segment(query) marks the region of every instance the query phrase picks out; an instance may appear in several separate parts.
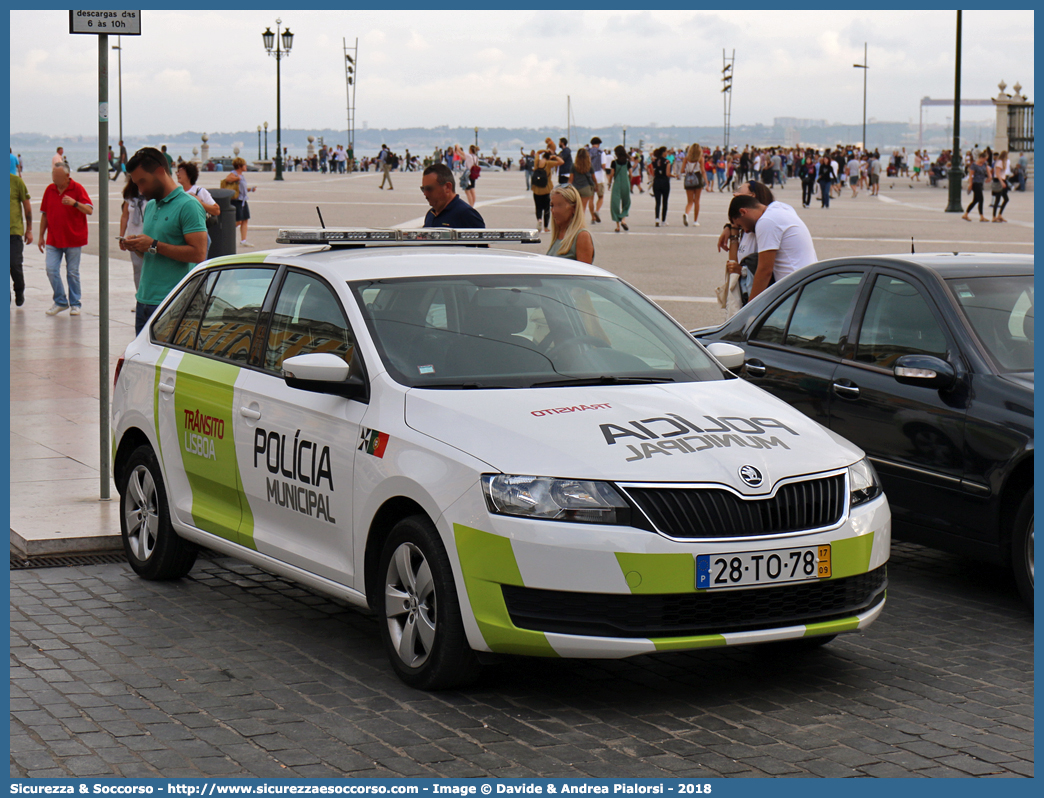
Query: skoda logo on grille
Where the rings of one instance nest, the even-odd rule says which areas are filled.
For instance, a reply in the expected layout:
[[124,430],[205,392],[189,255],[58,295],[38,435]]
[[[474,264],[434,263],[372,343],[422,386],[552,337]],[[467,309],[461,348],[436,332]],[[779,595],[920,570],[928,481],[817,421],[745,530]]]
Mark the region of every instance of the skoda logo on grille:
[[745,465],[740,467],[738,472],[741,479],[749,486],[754,488],[761,487],[763,480],[763,475],[758,469],[751,465]]

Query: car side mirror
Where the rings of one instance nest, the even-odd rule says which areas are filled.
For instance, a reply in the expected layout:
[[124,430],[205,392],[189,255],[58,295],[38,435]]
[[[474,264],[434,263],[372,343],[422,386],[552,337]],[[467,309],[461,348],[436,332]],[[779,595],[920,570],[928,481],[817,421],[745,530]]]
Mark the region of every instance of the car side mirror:
[[358,357],[354,357],[351,364],[347,363],[340,357],[331,353],[311,353],[288,358],[283,361],[283,379],[289,387],[301,390],[338,395],[363,402],[368,402],[369,394],[369,384],[358,365]]
[[706,346],[707,350],[718,360],[721,365],[730,370],[735,370],[742,367],[745,361],[745,351],[740,347],[733,344],[722,342],[713,342]]
[[956,372],[951,364],[937,357],[926,355],[905,355],[898,358],[895,362],[893,368],[894,377],[899,384],[927,387],[942,390],[950,388],[956,381]]

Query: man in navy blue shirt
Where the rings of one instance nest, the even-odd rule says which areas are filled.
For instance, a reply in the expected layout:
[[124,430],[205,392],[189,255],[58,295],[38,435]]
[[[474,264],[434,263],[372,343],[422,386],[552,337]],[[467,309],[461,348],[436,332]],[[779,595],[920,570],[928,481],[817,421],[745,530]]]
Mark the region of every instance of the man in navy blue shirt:
[[426,167],[423,173],[421,189],[431,208],[426,214],[423,227],[428,228],[442,227],[455,228],[485,228],[484,221],[478,211],[460,198],[456,193],[453,172],[441,162]]

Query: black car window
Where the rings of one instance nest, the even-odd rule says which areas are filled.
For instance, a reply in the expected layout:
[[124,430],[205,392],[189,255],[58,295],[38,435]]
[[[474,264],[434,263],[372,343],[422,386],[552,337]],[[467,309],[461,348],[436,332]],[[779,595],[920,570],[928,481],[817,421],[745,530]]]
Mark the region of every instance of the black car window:
[[200,320],[208,298],[217,278],[218,273],[216,270],[205,273],[204,283],[193,296],[174,336],[173,345],[190,349],[195,349]]
[[279,372],[286,357],[321,352],[333,353],[350,363],[355,344],[355,340],[346,320],[338,298],[326,284],[317,278],[291,270],[287,275],[279,294],[271,324],[264,364],[266,370]]
[[158,343],[170,343],[182,314],[203,278],[202,273],[190,280],[184,285],[152,324],[151,331],[153,340]]
[[250,267],[221,270],[201,322],[197,348],[201,353],[212,355],[235,362],[246,363],[261,308],[275,272],[273,268]]
[[843,325],[851,305],[858,292],[862,277],[862,272],[830,274],[807,283],[802,290],[793,313],[786,333],[785,342],[787,346],[836,355]]
[[946,337],[927,302],[916,287],[907,281],[881,273],[876,280],[865,311],[856,352],[856,360],[889,369],[898,357],[909,354],[924,354],[945,358],[947,347]]
[[796,290],[774,309],[765,319],[757,330],[752,336],[752,339],[763,343],[782,344],[784,339],[787,323],[797,295]]
[[975,334],[993,357],[1002,371],[1032,371],[1034,367],[1034,292],[1033,275],[1013,275],[970,278],[949,281],[948,285],[962,307]]

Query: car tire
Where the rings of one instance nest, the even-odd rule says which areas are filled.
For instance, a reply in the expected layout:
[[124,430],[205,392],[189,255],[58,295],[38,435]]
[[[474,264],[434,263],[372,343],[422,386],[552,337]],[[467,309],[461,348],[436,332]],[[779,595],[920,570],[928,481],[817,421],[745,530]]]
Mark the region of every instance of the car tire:
[[409,686],[424,690],[439,690],[463,686],[475,681],[481,668],[465,634],[450,561],[437,531],[427,516],[412,516],[399,521],[393,528],[383,547],[378,570],[378,589],[375,603],[382,636],[390,662],[398,675]]
[[190,571],[197,557],[197,547],[178,536],[172,527],[166,493],[157,459],[151,447],[143,444],[132,453],[125,468],[126,477],[121,489],[120,508],[121,532],[124,551],[133,570],[141,577],[150,580],[166,580],[180,578]]
[[1017,587],[1022,598],[1032,613],[1034,596],[1034,502],[1032,489],[1024,495],[1016,514],[1012,530],[1012,566]]

